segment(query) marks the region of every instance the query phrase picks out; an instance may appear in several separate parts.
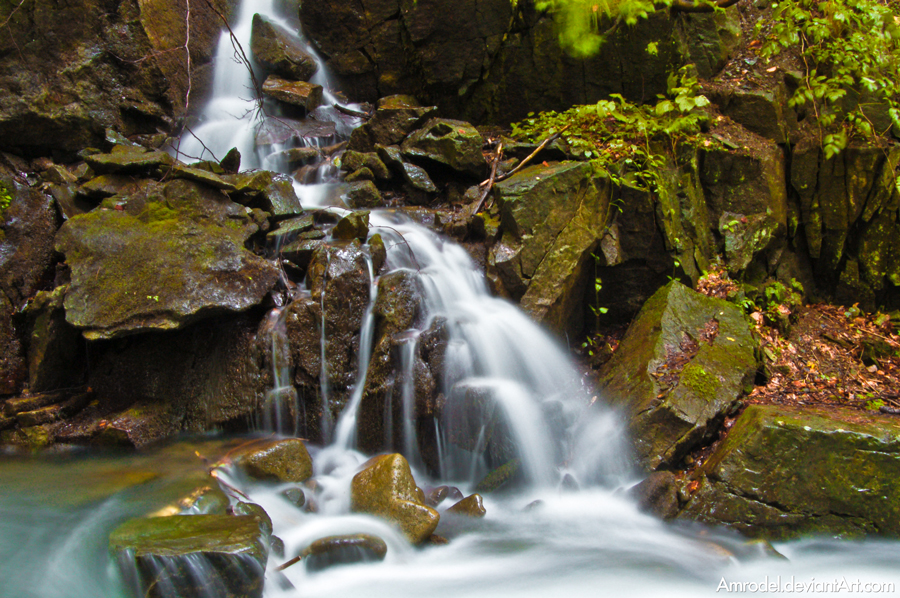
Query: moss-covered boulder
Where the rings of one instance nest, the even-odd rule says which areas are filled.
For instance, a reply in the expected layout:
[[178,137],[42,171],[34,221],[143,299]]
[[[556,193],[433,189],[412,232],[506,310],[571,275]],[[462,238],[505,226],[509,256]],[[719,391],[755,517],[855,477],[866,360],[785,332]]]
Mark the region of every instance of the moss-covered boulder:
[[242,448],[234,458],[235,463],[248,475],[253,478],[281,482],[299,483],[311,478],[313,470],[312,461],[303,441],[297,438],[289,438],[255,442]]
[[458,173],[474,178],[485,177],[488,172],[487,164],[482,154],[483,137],[471,124],[461,121],[442,119],[431,119],[421,128],[410,134],[401,145],[401,151],[408,158],[426,163],[437,163]]
[[251,40],[250,49],[254,58],[268,71],[289,79],[300,81],[308,81],[316,72],[318,67],[313,56],[306,51],[298,36],[289,32],[260,15],[255,14],[252,21]]
[[262,89],[263,93],[283,102],[302,107],[309,111],[316,109],[322,102],[323,90],[322,86],[301,81],[293,81],[270,75],[263,84]]
[[725,525],[752,536],[780,540],[811,534],[824,534],[850,537],[868,535],[900,536],[900,423],[886,417],[843,408],[751,405],[739,417],[725,439],[694,475],[697,484],[679,518]]
[[429,537],[437,527],[440,516],[434,509],[423,504],[419,499],[416,484],[406,460],[398,454],[376,456],[364,464],[363,469],[353,477],[351,488],[351,509],[356,512],[371,514],[385,519],[396,525],[411,543],[419,543]]
[[57,235],[56,248],[65,255],[72,272],[72,282],[65,299],[67,321],[78,328],[90,339],[110,338],[149,329],[174,329],[205,316],[228,311],[237,312],[258,304],[278,278],[278,270],[274,265],[246,250],[243,244],[257,228],[242,207],[210,189],[189,181],[177,180],[164,184],[148,183],[142,191],[117,204],[119,209],[100,209],[68,220]]
[[673,280],[649,299],[632,323],[615,354],[600,370],[599,390],[612,406],[620,408],[628,421],[636,458],[643,468],[650,470],[663,466],[673,466],[708,434],[717,431],[717,424],[752,383],[757,367],[754,351],[755,344],[743,312],[731,303],[702,295]]
[[188,596],[237,596],[258,598],[262,595],[268,550],[257,520],[253,516],[195,515],[191,516],[159,517],[130,520],[117,528],[110,534],[109,549],[115,556],[127,589],[136,597],[162,598],[175,595]]
[[611,186],[606,177],[596,173],[588,162],[563,162],[547,166],[539,165],[529,167],[493,187],[494,197],[500,207],[502,238],[489,254],[487,272],[512,299],[520,300],[521,306],[537,320],[558,331],[580,333],[584,321],[583,304],[591,273],[592,253],[598,244],[609,218]]

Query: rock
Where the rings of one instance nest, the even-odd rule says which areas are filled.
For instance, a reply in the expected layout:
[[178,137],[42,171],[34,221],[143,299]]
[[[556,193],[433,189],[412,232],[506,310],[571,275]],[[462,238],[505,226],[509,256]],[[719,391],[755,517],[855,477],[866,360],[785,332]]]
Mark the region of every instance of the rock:
[[251,51],[253,56],[265,69],[285,78],[301,81],[308,81],[316,72],[318,68],[314,58],[306,52],[298,37],[269,21],[263,16],[255,14],[252,22],[251,41]]
[[658,291],[644,306],[630,326],[613,357],[601,367],[598,389],[613,407],[621,408],[627,419],[637,461],[644,469],[651,471],[663,465],[674,465],[706,436],[716,431],[716,426],[753,381],[757,367],[754,355],[755,343],[751,336],[746,318],[738,307],[723,300],[707,297],[673,281]]
[[298,483],[308,480],[312,475],[312,462],[305,445],[301,439],[294,438],[278,440],[262,441],[250,445],[243,449],[234,457],[234,461],[252,478],[264,480],[272,480],[283,483],[287,482]]
[[503,490],[507,490],[522,482],[523,476],[518,459],[514,459],[488,473],[475,487],[476,492],[483,494]]
[[254,200],[258,201],[261,208],[276,218],[295,216],[303,213],[303,209],[294,189],[291,179],[287,175],[266,171],[259,171],[253,173],[236,175],[230,178],[236,190]]
[[387,167],[375,151],[364,153],[347,149],[341,156],[341,169],[345,172],[353,172],[363,168],[369,169],[376,178],[380,180],[390,180],[391,174]]
[[629,489],[628,493],[637,503],[639,509],[656,515],[665,520],[671,519],[677,515],[680,508],[678,500],[678,482],[674,473],[667,471],[657,471],[652,473],[639,483]]
[[273,525],[270,517],[263,507],[255,503],[250,503],[238,501],[232,509],[233,514],[239,516],[248,515],[254,517],[257,521],[260,529],[267,538],[271,536],[273,531]]
[[15,310],[4,293],[0,293],[0,394],[7,395],[16,393],[27,379],[28,375],[28,367],[22,342],[15,328],[13,321]]
[[591,277],[592,254],[607,223],[611,190],[608,180],[596,176],[590,164],[581,162],[565,162],[549,166],[532,166],[493,186],[493,194],[500,208],[503,234],[499,245],[491,251],[487,268],[488,274],[508,283],[507,291],[511,297],[521,297],[520,304],[533,318],[558,331],[579,334],[584,326],[584,303]]
[[117,528],[110,535],[110,551],[115,553],[120,572],[135,596],[164,597],[174,595],[195,596],[204,595],[262,597],[264,574],[268,551],[256,518],[250,516],[194,515],[190,516],[162,517],[130,520]]
[[772,89],[747,89],[743,87],[728,87],[721,91],[710,94],[710,100],[715,103],[723,114],[756,134],[778,143],[787,143],[797,126],[797,117],[787,103],[789,95],[783,83]]
[[305,563],[308,571],[319,571],[336,565],[383,561],[387,551],[387,546],[381,538],[368,534],[352,534],[350,535],[330,536],[316,540],[300,553]]
[[421,107],[414,98],[408,96],[390,96],[380,99],[375,113],[371,119],[353,131],[347,147],[348,151],[365,152],[374,152],[377,145],[389,146],[398,145],[413,131],[422,125],[429,118],[436,113],[436,107]]
[[67,322],[83,330],[87,339],[113,338],[141,330],[178,328],[205,316],[228,311],[241,311],[259,303],[277,281],[278,271],[273,265],[244,249],[243,244],[256,229],[242,207],[203,187],[188,181],[177,180],[161,185],[148,184],[142,193],[129,197],[123,210],[98,210],[66,221],[57,237],[56,248],[65,255],[72,272],[72,282],[65,299]]
[[351,510],[374,515],[385,519],[396,525],[411,543],[417,544],[428,538],[435,530],[440,518],[439,514],[433,509],[420,503],[416,496],[416,485],[406,461],[399,453],[374,457],[365,463],[362,470],[354,476],[351,486]]
[[296,487],[292,487],[284,490],[279,493],[284,499],[297,508],[303,508],[306,504],[306,495],[302,488]]
[[221,189],[227,192],[236,191],[237,187],[217,174],[205,169],[186,166],[179,164],[175,164],[172,169],[171,174],[174,178],[180,178],[197,182],[216,189]]
[[[316,222],[315,217],[311,214],[305,214],[301,216],[284,220],[278,223],[278,228],[273,231],[269,232],[266,236],[267,243],[272,246],[278,247],[297,239],[302,233],[315,232]],[[320,238],[324,238],[324,232]]]
[[431,119],[422,128],[411,133],[402,143],[401,150],[404,156],[411,159],[441,164],[461,174],[475,178],[484,178],[488,173],[488,167],[482,153],[483,138],[471,124],[465,122],[445,119]]
[[691,13],[685,12],[678,15],[676,26],[681,46],[680,52],[689,59],[685,62],[695,64],[699,78],[712,79],[723,67],[740,44],[742,35],[740,14],[737,9],[728,9],[712,13]]
[[321,105],[323,90],[322,86],[301,81],[290,81],[274,75],[269,75],[263,84],[262,89],[263,93],[283,102],[305,108],[307,111],[311,111]]
[[332,137],[337,129],[335,123],[328,121],[324,122],[309,118],[302,120],[291,119],[286,117],[266,117],[259,126],[255,139],[257,146],[265,146],[309,139],[326,138]]
[[348,241],[356,239],[364,243],[368,235],[369,227],[369,212],[365,211],[358,211],[349,214],[340,220],[331,232],[333,239],[346,240]]
[[440,419],[444,428],[447,440],[452,444],[466,451],[485,455],[489,464],[502,464],[518,457],[516,445],[506,422],[507,415],[499,401],[495,398],[496,386],[489,381],[484,383],[464,381],[454,385],[450,390],[446,401],[441,410]]
[[64,286],[55,288],[52,292],[40,291],[29,305],[26,312],[29,320],[30,336],[28,347],[29,390],[33,393],[78,386],[84,381],[86,374],[86,346],[79,332],[66,322],[63,304],[67,288]]
[[380,146],[376,147],[379,156],[387,166],[402,177],[411,196],[408,200],[415,205],[424,205],[439,191],[426,171],[422,168],[403,159],[399,148],[395,146]]
[[160,151],[149,151],[139,147],[132,147],[121,151],[104,154],[94,154],[85,158],[86,163],[98,174],[118,174],[141,175],[159,174],[166,168],[174,165],[174,159],[167,153]]
[[[83,205],[89,201],[93,200],[88,208],[79,210],[69,214],[69,218],[82,213],[88,212],[95,207],[97,201],[115,196],[128,196],[140,191],[142,187],[146,183],[146,179],[139,179],[125,174],[108,174],[94,177],[79,186],[76,191],[76,199],[80,198]],[[74,207],[78,208],[77,203]]]
[[678,517],[727,526],[754,537],[782,540],[815,534],[850,537],[866,535],[900,536],[900,505],[896,498],[896,482],[900,470],[900,425],[892,419],[863,413],[855,409],[835,407],[795,407],[772,405],[750,405],[737,420],[725,439],[694,475],[698,485]]
[[446,512],[464,516],[480,518],[485,516],[486,510],[483,505],[483,498],[478,494],[473,494],[456,503],[446,510]]

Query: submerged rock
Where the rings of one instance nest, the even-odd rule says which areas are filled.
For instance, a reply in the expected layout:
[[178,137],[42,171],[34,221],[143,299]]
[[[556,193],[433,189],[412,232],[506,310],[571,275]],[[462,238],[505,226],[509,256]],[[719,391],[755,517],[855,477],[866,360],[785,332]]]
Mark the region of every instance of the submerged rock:
[[310,456],[303,441],[297,438],[281,439],[253,443],[241,450],[234,460],[249,476],[258,479],[297,483],[302,482],[310,478],[313,470]]
[[750,405],[737,420],[728,435],[693,477],[698,484],[678,518],[726,525],[751,536],[780,540],[811,534],[825,534],[852,537],[870,534],[900,537],[900,502],[897,481],[900,477],[900,424],[892,419],[862,413],[855,409],[826,407],[795,407],[771,405]]
[[374,515],[386,519],[397,526],[410,542],[417,544],[428,538],[437,527],[440,517],[437,511],[421,503],[417,496],[417,488],[406,460],[399,453],[374,457],[364,464],[363,469],[353,477],[351,488],[351,510]]
[[387,546],[381,538],[368,534],[354,534],[348,535],[330,536],[316,540],[302,551],[301,555],[308,571],[317,571],[338,565],[380,561],[384,560],[387,550]]
[[628,420],[636,457],[643,468],[653,470],[663,465],[674,465],[713,430],[753,380],[758,365],[754,356],[755,342],[751,336],[747,320],[738,307],[723,300],[706,297],[673,280],[651,297],[634,320],[613,357],[601,368],[599,390],[614,407],[621,407]]
[[114,554],[127,587],[135,597],[169,598],[173,596],[240,596],[250,598],[259,598],[262,594],[268,549],[256,518],[251,516],[195,515],[191,516],[161,517],[131,520],[115,529],[110,536],[109,547]]
[[244,208],[209,189],[189,181],[176,180],[162,185],[148,183],[142,192],[128,198],[122,210],[101,209],[68,220],[57,235],[56,248],[65,255],[72,272],[72,282],[65,299],[67,322],[83,330],[87,339],[113,338],[140,330],[177,328],[205,316],[228,311],[241,311],[259,303],[276,282],[279,272],[274,265],[246,250],[243,244],[257,228],[251,221]]

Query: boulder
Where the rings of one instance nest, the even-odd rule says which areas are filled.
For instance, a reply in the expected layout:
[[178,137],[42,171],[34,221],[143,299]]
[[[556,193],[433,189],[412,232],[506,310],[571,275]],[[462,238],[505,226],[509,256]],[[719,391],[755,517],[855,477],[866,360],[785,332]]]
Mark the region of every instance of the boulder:
[[426,164],[433,163],[442,165],[462,175],[482,179],[488,174],[487,164],[482,154],[483,137],[471,124],[465,122],[438,118],[429,120],[422,128],[410,134],[401,144],[401,151],[406,158]]
[[322,103],[323,86],[300,81],[293,81],[281,78],[275,75],[270,75],[264,82],[262,88],[263,93],[283,102],[302,107],[311,112]]
[[627,419],[637,461],[646,470],[677,466],[682,458],[709,435],[717,431],[717,426],[752,382],[756,372],[755,345],[743,312],[733,304],[699,294],[673,280],[649,299],[633,321],[612,358],[601,367],[598,390],[612,406],[621,409]]
[[395,146],[384,146],[378,145],[376,149],[379,157],[389,168],[402,177],[405,188],[410,195],[409,202],[415,205],[423,205],[429,202],[439,191],[431,179],[426,170],[404,159],[399,148]]
[[754,537],[781,540],[815,534],[849,537],[869,535],[900,536],[900,487],[900,424],[893,419],[848,408],[763,405],[750,405],[739,417],[725,439],[692,477],[693,491],[679,518],[727,526]]
[[[28,368],[23,344],[14,326],[13,317],[16,311],[4,293],[0,293],[0,394],[7,395],[16,393],[28,377]],[[11,427],[12,420],[5,422]],[[5,426],[0,425],[0,430]]]
[[298,36],[269,21],[263,16],[255,14],[252,23],[250,50],[253,56],[266,70],[285,78],[297,81],[308,81],[316,72],[318,67],[313,56],[306,51]]
[[311,459],[303,441],[297,438],[262,441],[253,443],[242,448],[233,458],[234,462],[249,476],[256,479],[271,480],[283,483],[287,482],[298,483],[305,481],[312,476],[313,469]]
[[368,534],[351,534],[349,535],[331,536],[318,539],[301,551],[300,555],[304,561],[308,571],[318,571],[337,565],[380,561],[384,560],[387,550],[387,546],[381,538]]
[[387,167],[378,156],[377,152],[360,152],[349,149],[344,151],[340,158],[341,164],[341,169],[345,172],[351,173],[366,167],[378,180],[390,180],[391,174]]
[[611,186],[607,178],[597,175],[588,162],[563,162],[547,166],[539,165],[529,167],[493,186],[494,198],[500,207],[502,238],[488,256],[487,276],[498,281],[512,299],[518,299],[521,305],[532,317],[559,332],[581,333],[584,325],[584,304],[591,273],[592,255],[609,220]]
[[78,386],[84,381],[86,374],[86,345],[78,331],[65,320],[64,300],[67,290],[67,286],[60,286],[51,292],[39,291],[26,310],[29,322],[30,334],[28,346],[29,390],[33,393]]
[[477,493],[464,498],[447,509],[447,512],[459,515],[470,517],[480,518],[485,516],[486,510],[483,505],[483,498]]
[[279,272],[274,265],[246,250],[243,244],[258,227],[250,221],[244,208],[207,188],[188,181],[177,180],[164,184],[148,183],[141,193],[130,196],[121,210],[100,209],[68,220],[57,235],[56,248],[65,255],[72,272],[72,282],[65,299],[67,321],[82,330],[87,339],[109,339],[147,329],[163,330],[179,328],[200,318],[218,313],[243,311],[259,303],[276,282]]
[[391,146],[398,145],[412,132],[421,126],[432,116],[436,113],[436,108],[432,106],[426,107],[420,106],[416,100],[410,96],[390,96],[379,99],[375,113],[371,119],[353,131],[347,149],[351,151],[362,152],[374,152],[377,145]]
[[112,531],[109,542],[110,551],[114,554],[127,588],[135,596],[163,597],[176,595],[189,596],[245,596],[249,598],[258,598],[262,596],[268,549],[256,518],[250,516],[194,515],[190,516],[160,517],[130,520]]
[[351,510],[378,516],[395,524],[411,543],[418,544],[428,538],[437,527],[440,517],[437,511],[421,503],[418,498],[417,487],[411,473],[407,461],[400,454],[390,454],[372,458],[363,465],[363,469],[353,477],[351,488]]
[[116,146],[111,153],[88,155],[84,161],[98,174],[143,175],[160,174],[165,168],[174,165],[174,159],[167,153],[160,151],[148,151],[141,147],[129,146]]
[[303,213],[303,209],[294,189],[292,181],[287,175],[266,171],[259,171],[250,173],[234,175],[226,180],[242,195],[237,197],[237,200],[250,205],[258,205],[263,210],[276,218],[282,218],[296,216]]
[[[358,209],[363,208],[375,208],[383,206],[383,199],[376,185],[370,180],[351,180],[351,176],[347,176],[345,180],[349,183],[349,188],[345,197],[345,201],[349,207]],[[354,172],[359,173],[368,169],[363,168]]]

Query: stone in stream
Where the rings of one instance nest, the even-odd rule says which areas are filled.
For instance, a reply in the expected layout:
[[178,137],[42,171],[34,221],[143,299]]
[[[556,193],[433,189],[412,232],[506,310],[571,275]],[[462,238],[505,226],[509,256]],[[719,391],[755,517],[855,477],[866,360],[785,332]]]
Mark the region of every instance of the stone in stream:
[[480,518],[485,516],[486,510],[483,504],[483,498],[477,493],[464,498],[447,509],[447,512],[463,516]]
[[354,476],[351,485],[351,511],[378,516],[395,524],[411,543],[418,544],[428,538],[435,530],[440,519],[438,512],[420,502],[418,496],[418,490],[406,460],[401,454],[390,454],[374,457],[365,463],[362,470]]
[[256,479],[298,483],[309,479],[312,475],[312,462],[303,440],[296,438],[288,438],[254,442],[245,447],[232,459],[249,476]]
[[384,560],[387,550],[387,546],[381,538],[368,534],[351,534],[326,537],[316,540],[301,552],[301,556],[306,565],[307,571],[317,571],[338,565],[380,561]]
[[322,86],[301,81],[291,81],[271,74],[263,84],[262,89],[263,93],[283,102],[303,107],[308,111],[312,111],[322,103],[323,90]]
[[110,551],[114,554],[128,590],[137,598],[170,598],[174,596],[240,596],[244,598],[258,598],[262,596],[268,549],[257,519],[252,516],[192,515],[135,519],[123,523],[111,533],[109,543]]
[[259,14],[255,14],[252,21],[251,42],[251,51],[254,58],[266,69],[284,77],[307,82],[316,72],[318,67],[313,56],[306,52],[298,38],[268,20]]

